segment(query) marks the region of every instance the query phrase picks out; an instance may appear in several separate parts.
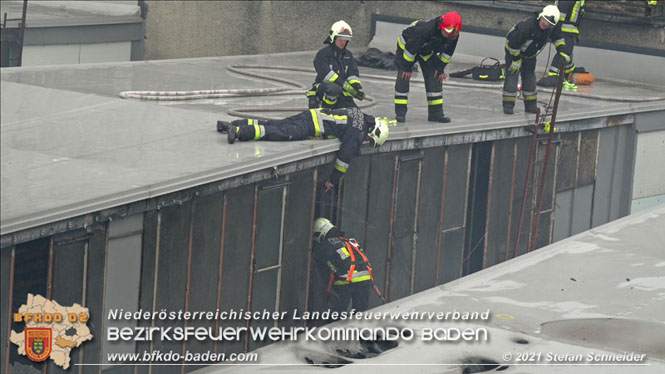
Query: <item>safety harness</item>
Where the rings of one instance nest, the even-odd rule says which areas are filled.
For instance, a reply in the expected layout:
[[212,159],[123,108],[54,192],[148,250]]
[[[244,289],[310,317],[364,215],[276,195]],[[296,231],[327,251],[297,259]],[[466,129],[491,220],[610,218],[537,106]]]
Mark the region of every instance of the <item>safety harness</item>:
[[[328,287],[328,293],[331,293],[333,285],[343,285],[370,280],[375,291],[380,299],[385,303],[385,300],[381,292],[375,284],[372,271],[372,267],[367,258],[360,249],[359,245],[355,239],[347,239],[340,237],[338,238],[345,243],[345,247],[351,262],[348,272],[345,279],[336,281],[337,275],[336,271],[331,271]],[[367,270],[368,275],[362,275],[354,278],[354,273],[356,273],[356,265],[361,265],[364,264]],[[355,253],[356,251],[360,258],[356,257]]]

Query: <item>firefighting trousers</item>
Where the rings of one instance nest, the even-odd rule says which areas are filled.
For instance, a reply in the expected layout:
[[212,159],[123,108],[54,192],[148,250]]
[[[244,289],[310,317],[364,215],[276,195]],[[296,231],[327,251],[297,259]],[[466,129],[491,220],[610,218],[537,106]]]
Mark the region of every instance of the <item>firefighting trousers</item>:
[[278,120],[263,120],[247,119],[235,120],[231,122],[232,126],[237,128],[238,140],[244,141],[255,140],[283,141],[298,140],[304,140],[315,135],[314,128],[310,111],[306,111],[297,115]]
[[513,108],[516,100],[519,77],[521,76],[522,80],[522,91],[525,108],[535,109],[537,106],[537,94],[535,68],[536,66],[536,57],[530,58],[522,57],[521,70],[517,73],[511,73],[508,68],[512,62],[507,52],[506,54],[506,64],[505,79],[503,88],[502,99],[503,106],[509,108]]
[[[564,32],[565,45],[562,50],[565,53],[571,58],[571,63],[564,65],[564,71],[568,73],[572,72],[574,70],[573,53],[574,45],[578,35],[573,33]],[[558,76],[561,64],[564,63],[564,60],[559,53],[556,53],[552,59],[552,63],[550,67],[548,72],[548,76]]]
[[339,312],[347,311],[351,302],[351,308],[357,311],[364,311],[368,309],[369,303],[369,297],[371,286],[371,281],[364,281],[360,282],[333,286],[333,290],[337,297],[331,297],[331,310]]
[[[443,111],[442,84],[436,78],[435,71],[428,62],[424,60],[421,56],[417,56],[417,61],[419,62],[425,83],[428,106],[428,113],[430,117],[435,116],[442,115]],[[398,70],[395,88],[395,113],[399,116],[405,116],[407,112],[408,99],[410,80],[402,78],[403,70]],[[397,57],[403,55],[403,50],[398,48],[396,53]],[[430,56],[430,58],[436,58],[436,56]]]

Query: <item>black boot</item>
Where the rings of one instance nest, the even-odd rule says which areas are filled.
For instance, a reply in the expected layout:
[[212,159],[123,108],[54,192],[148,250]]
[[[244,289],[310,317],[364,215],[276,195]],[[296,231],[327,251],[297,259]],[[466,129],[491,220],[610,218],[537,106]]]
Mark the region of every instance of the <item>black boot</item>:
[[217,131],[221,133],[229,132],[228,131],[231,126],[231,123],[226,121],[217,121]]
[[536,114],[538,109],[537,106],[537,102],[534,100],[529,100],[531,101],[526,101],[524,102],[525,108],[525,112],[530,113]]
[[234,143],[239,136],[238,132],[239,128],[237,127],[232,127],[228,130],[227,141],[230,144],[234,144]]
[[445,123],[449,123],[451,121],[450,118],[449,118],[444,115],[443,108],[440,106],[435,107],[431,105],[428,109],[428,121],[433,122]]
[[511,114],[511,116],[514,112],[513,110],[514,106],[513,103],[505,103],[504,101],[503,106],[503,110],[504,114]]
[[451,122],[451,119],[448,117],[444,116],[444,114],[442,113],[437,114],[439,115],[428,115],[428,121],[432,122],[447,123]]
[[398,123],[402,123],[405,122],[405,115],[403,114],[397,114],[396,116],[396,120]]

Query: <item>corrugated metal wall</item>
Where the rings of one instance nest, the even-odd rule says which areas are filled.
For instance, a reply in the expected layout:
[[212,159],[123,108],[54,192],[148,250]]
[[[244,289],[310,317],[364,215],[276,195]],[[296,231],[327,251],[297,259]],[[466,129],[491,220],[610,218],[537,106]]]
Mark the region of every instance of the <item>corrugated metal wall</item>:
[[[27,293],[42,294],[64,304],[80,303],[91,310],[89,326],[96,338],[73,352],[72,363],[104,363],[106,353],[144,351],[236,352],[255,349],[266,343],[245,338],[239,342],[171,342],[159,340],[126,344],[107,344],[103,336],[106,326],[134,326],[136,322],[106,320],[109,308],[156,310],[320,310],[327,306],[326,284],[328,276],[311,258],[311,223],[319,214],[333,218],[347,234],[359,239],[374,267],[375,280],[389,300],[396,300],[512,258],[515,254],[525,182],[528,186],[517,254],[528,252],[545,152],[545,142],[536,143],[536,163],[529,179],[525,180],[531,139],[516,138],[496,141],[366,155],[355,159],[338,196],[324,196],[319,187],[331,172],[330,164],[308,169],[285,176],[203,196],[183,192],[183,198],[170,205],[75,231],[2,249],[2,321],[10,321],[11,313],[24,303]],[[536,248],[629,213],[635,141],[634,125],[561,133],[553,147],[541,211]],[[18,356],[14,346],[8,347],[8,323],[2,323],[2,356],[10,372],[35,373],[44,372],[43,366]],[[139,321],[139,325],[173,326],[184,325],[220,327],[220,321]],[[104,373],[150,373],[149,366],[116,366],[104,369]],[[98,373],[102,369],[97,366],[78,366],[73,372]],[[181,373],[181,366],[162,366],[159,373]],[[280,320],[278,325],[294,326],[302,321]],[[47,373],[62,372],[60,368],[48,363]],[[371,296],[371,307],[380,304],[378,298]],[[222,323],[246,326],[246,321]],[[272,321],[250,322],[270,325]],[[24,326],[9,326],[20,331]]]

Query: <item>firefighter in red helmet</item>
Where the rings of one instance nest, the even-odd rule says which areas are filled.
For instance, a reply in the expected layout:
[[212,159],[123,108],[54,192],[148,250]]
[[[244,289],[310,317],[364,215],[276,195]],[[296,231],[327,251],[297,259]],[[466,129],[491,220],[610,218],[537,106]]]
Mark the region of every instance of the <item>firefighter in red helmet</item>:
[[398,122],[404,122],[407,110],[409,87],[409,83],[413,66],[417,61],[420,65],[425,83],[428,106],[428,121],[446,123],[451,120],[443,114],[442,82],[448,76],[443,71],[450,61],[455,50],[462,25],[462,20],[460,15],[455,11],[447,13],[440,17],[424,21],[420,20],[415,21],[403,30],[398,39],[395,60],[398,71],[395,89],[395,106],[396,118]]

